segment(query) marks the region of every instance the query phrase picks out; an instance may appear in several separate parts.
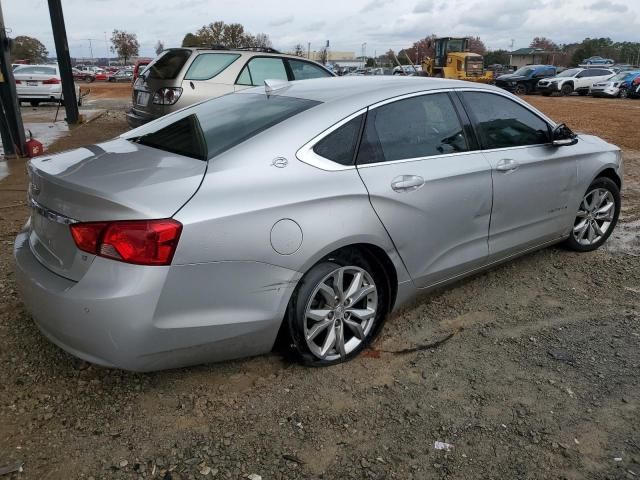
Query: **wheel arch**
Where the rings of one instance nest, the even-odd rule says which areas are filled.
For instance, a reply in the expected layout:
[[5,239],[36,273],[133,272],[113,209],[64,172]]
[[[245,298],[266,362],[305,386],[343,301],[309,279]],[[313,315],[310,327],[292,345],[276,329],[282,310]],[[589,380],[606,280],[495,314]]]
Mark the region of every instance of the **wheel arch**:
[[605,167],[600,171],[596,174],[592,180],[593,181],[598,178],[602,178],[602,177],[611,179],[617,186],[620,190],[622,187],[622,180],[616,171],[613,167]]

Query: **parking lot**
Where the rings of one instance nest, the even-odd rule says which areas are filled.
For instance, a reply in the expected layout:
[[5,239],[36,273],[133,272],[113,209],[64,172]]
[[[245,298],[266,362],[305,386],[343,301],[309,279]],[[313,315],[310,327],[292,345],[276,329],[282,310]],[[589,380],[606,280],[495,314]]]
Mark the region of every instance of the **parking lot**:
[[[12,241],[28,216],[23,160],[0,165],[0,430],[0,466],[24,461],[24,472],[8,478],[60,479],[141,478],[181,479],[214,478],[288,479],[293,478],[505,479],[518,478],[640,478],[640,216],[640,137],[632,126],[640,116],[640,101],[563,97],[526,96],[531,103],[557,121],[564,121],[575,131],[596,134],[624,148],[625,180],[620,224],[604,249],[582,255],[553,246],[432,294],[389,319],[373,349],[354,361],[327,369],[307,369],[287,361],[279,353],[252,359],[149,374],[134,374],[92,366],[75,359],[45,340],[25,312],[16,293],[11,265]],[[63,135],[48,150],[58,151],[110,138],[127,129],[123,113],[129,98],[129,84],[91,84],[85,106],[107,110],[102,116]],[[450,449],[435,449],[435,441],[451,444]]]

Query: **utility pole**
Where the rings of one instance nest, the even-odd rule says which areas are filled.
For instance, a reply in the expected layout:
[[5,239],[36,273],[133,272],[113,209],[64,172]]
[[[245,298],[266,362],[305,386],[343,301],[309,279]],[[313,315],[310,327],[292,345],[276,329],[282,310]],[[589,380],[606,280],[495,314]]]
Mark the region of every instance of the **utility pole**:
[[0,3],[0,134],[4,148],[4,155],[25,154],[25,136],[20,109],[20,105],[18,99],[15,86],[15,82],[12,71],[9,54],[10,44],[7,36],[3,18],[2,9]]
[[107,33],[105,30],[104,35],[105,49],[105,53],[106,51],[105,57],[107,60],[107,65],[111,66],[110,65],[110,58],[108,46],[107,37]]
[[84,39],[89,41],[90,53],[90,57],[93,61],[93,56],[92,43],[92,39]]
[[308,44],[307,58],[310,59],[310,47],[311,43],[309,41]]
[[52,26],[57,58],[61,77],[66,119],[69,124],[77,124],[79,121],[79,115],[76,95],[68,44],[61,2],[61,0],[48,0],[49,10]]

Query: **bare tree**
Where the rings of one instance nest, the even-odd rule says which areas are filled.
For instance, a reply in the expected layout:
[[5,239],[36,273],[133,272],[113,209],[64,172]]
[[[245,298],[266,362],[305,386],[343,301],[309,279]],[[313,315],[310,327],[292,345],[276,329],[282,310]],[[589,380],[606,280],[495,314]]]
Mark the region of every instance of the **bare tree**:
[[251,46],[261,48],[272,48],[272,43],[268,35],[264,33],[259,33],[254,36],[250,36],[252,41],[250,42]]
[[535,37],[532,41],[530,45],[531,48],[540,48],[546,51],[558,51],[558,46],[553,41],[548,38],[544,37]]
[[48,52],[46,48],[38,39],[27,36],[18,36],[13,39],[10,54],[12,61],[19,60],[24,60],[30,63],[38,63],[43,61],[47,58]]
[[154,48],[155,48],[155,52],[157,56],[158,55],[165,49],[164,45],[162,41],[158,40]]
[[246,46],[247,40],[249,40],[248,36],[244,29],[243,25],[236,23],[225,25],[223,33],[223,45],[224,45],[230,48],[238,48]]
[[222,21],[216,21],[197,30],[195,36],[197,39],[198,44],[207,45],[224,45],[224,37],[226,24]]
[[483,56],[488,52],[484,43],[480,38],[481,37],[473,37],[469,38],[469,51]]
[[122,58],[124,64],[126,64],[128,59],[139,54],[139,43],[136,34],[115,29],[112,34],[111,41],[112,44],[111,49],[112,52],[116,52],[120,58]]
[[328,58],[328,49],[326,46],[319,50],[319,58],[318,60],[324,65],[326,65]]

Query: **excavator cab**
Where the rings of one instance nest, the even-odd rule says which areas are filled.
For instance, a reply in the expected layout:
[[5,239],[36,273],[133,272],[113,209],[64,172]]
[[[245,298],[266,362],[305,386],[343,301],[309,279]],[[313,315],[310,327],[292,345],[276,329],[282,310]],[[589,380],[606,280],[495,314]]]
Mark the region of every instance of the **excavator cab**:
[[445,37],[435,39],[434,43],[435,57],[435,66],[439,68],[443,68],[447,66],[447,59],[450,52],[464,52],[468,50],[468,38],[461,38]]

